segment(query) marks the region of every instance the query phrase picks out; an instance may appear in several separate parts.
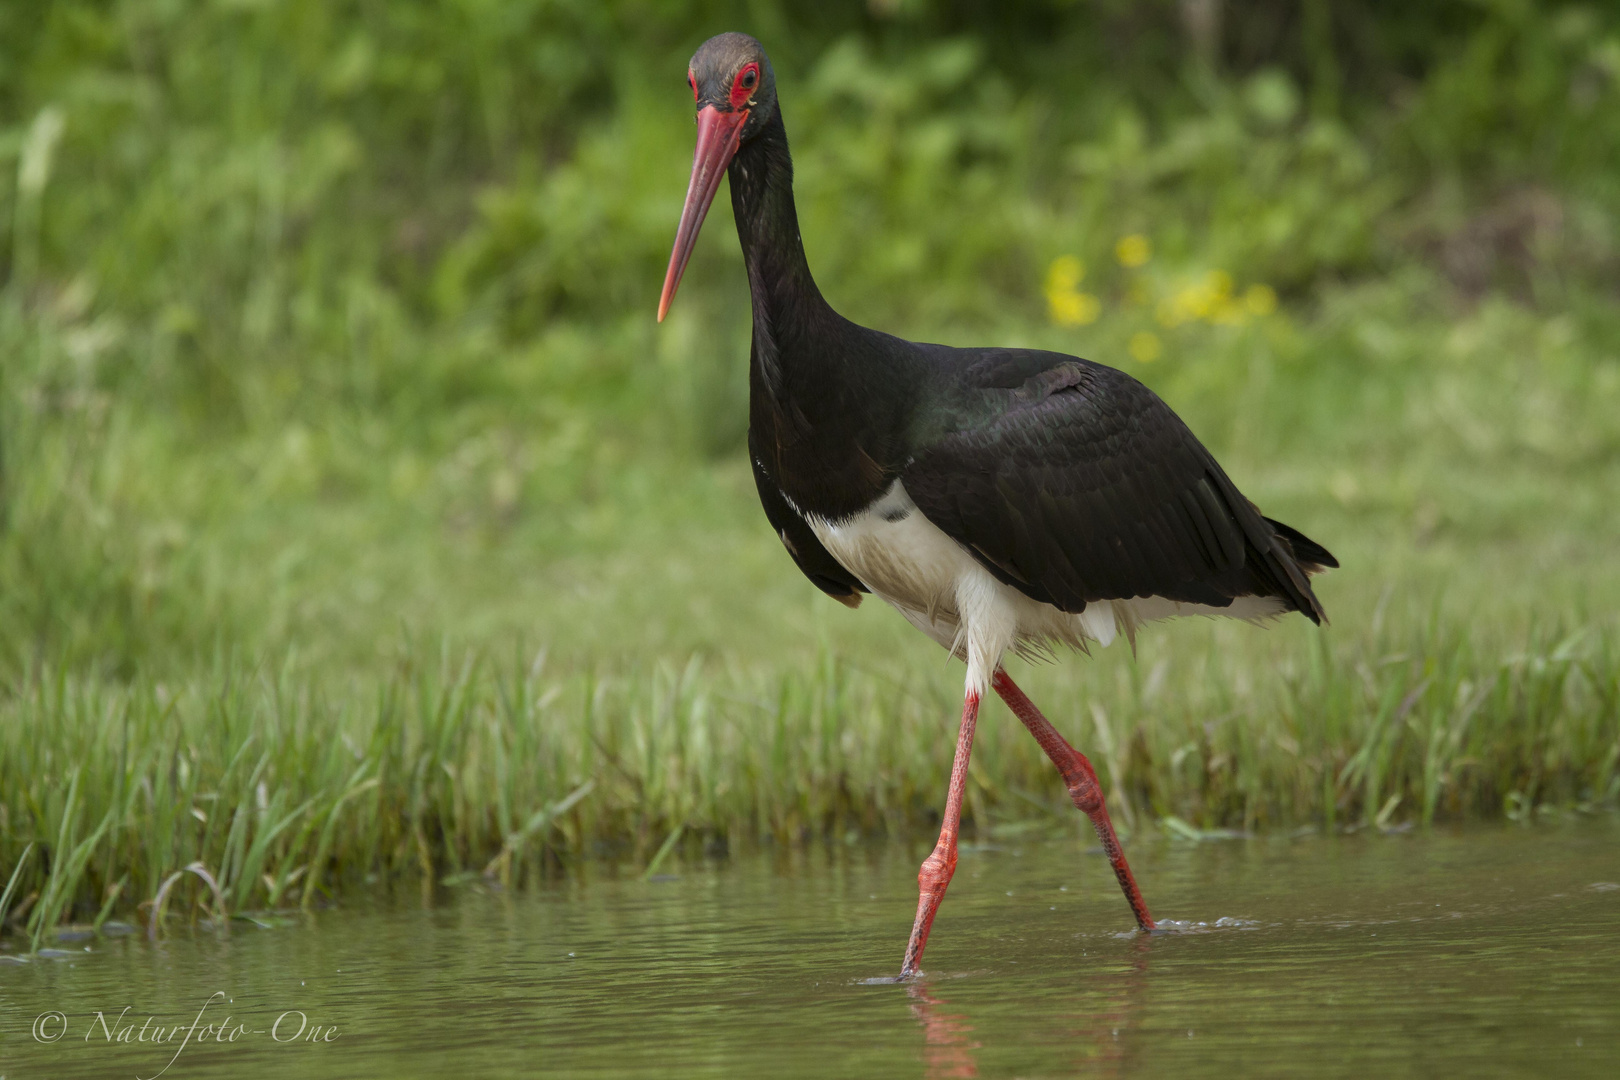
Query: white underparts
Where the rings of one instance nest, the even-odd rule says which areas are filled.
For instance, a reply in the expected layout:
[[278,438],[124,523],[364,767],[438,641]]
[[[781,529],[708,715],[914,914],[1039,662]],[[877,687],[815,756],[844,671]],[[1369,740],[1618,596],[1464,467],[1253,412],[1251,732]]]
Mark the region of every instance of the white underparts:
[[992,674],[1009,648],[1027,656],[1049,655],[1058,645],[1085,650],[1091,642],[1106,647],[1122,632],[1132,639],[1139,624],[1181,615],[1216,615],[1255,620],[1283,613],[1284,604],[1275,598],[1245,597],[1226,607],[1182,603],[1157,596],[1092,603],[1080,614],[1066,613],[998,581],[963,547],[923,516],[898,480],[865,511],[835,522],[812,515],[804,515],[823,546],[873,593],[899,610],[910,622],[967,664],[966,691],[984,695]]

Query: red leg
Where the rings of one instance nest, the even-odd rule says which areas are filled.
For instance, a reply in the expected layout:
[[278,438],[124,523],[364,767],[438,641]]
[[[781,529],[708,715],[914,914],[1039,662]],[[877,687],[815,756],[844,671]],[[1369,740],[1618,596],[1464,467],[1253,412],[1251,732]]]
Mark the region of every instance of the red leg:
[[940,836],[932,853],[923,863],[919,872],[919,903],[901,974],[903,978],[916,975],[933,920],[956,867],[959,822],[979,704],[978,694],[970,691],[965,699]]
[[1155,924],[1137,886],[1112,825],[1096,774],[1085,756],[1070,746],[1003,669],[997,668],[991,685],[1031,733],[1060,771],[1075,805],[1089,817],[1107,855],[1140,929],[1147,931],[1154,929]]

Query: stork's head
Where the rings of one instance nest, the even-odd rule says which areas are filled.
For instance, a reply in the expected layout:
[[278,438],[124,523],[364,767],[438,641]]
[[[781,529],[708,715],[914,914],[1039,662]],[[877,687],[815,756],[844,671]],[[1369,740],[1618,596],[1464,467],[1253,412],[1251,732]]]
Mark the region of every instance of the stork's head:
[[762,47],[754,38],[742,33],[725,33],[707,40],[690,60],[687,78],[696,104],[698,136],[691,179],[661,297],[658,318],[662,321],[669,307],[722,176],[741,143],[758,133],[776,109],[774,73]]

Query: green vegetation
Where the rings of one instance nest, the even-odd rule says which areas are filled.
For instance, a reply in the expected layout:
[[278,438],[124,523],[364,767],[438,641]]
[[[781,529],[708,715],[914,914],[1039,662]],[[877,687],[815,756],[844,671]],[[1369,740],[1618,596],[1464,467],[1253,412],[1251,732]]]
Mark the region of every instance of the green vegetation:
[[[527,875],[585,853],[651,859],[678,826],[682,844],[907,831],[926,825],[943,791],[960,674],[889,612],[832,605],[798,577],[759,516],[742,454],[748,309],[735,242],[717,213],[666,325],[651,320],[691,156],[684,59],[709,32],[749,27],[773,50],[795,154],[804,238],[824,292],[849,317],[915,338],[1055,347],[1126,367],[1167,397],[1261,506],[1333,548],[1346,567],[1318,582],[1334,627],[1182,625],[1026,676],[1032,695],[1096,762],[1138,836],[1156,818],[1199,829],[1394,823],[1611,805],[1620,793],[1620,578],[1613,566],[1620,478],[1620,20],[1601,8],[1544,4],[1264,4],[1210,38],[1177,22],[1178,5],[1028,4],[983,23],[934,3],[820,5],[814,26],[782,5],[236,2],[59,2],[0,10],[0,887],[0,920],[33,934],[154,899],[171,876],[201,862],[166,895],[233,911],[302,901],[371,876]],[[1049,819],[1077,827],[1037,750],[996,708],[982,728],[968,808],[978,828]]]
[[[616,677],[551,675],[541,656],[529,664],[450,660],[412,664],[345,691],[319,692],[291,672],[252,669],[228,660],[186,686],[89,684],[53,673],[5,705],[1,735],[8,821],[48,822],[49,868],[23,858],[22,882],[40,882],[37,904],[14,913],[36,944],[78,900],[84,918],[119,899],[151,898],[180,869],[199,865],[195,899],[226,911],[313,901],[341,884],[404,874],[453,885],[481,873],[514,885],[579,852],[648,862],[668,839],[708,845],[920,832],[950,775],[955,681],[932,672],[885,679],[834,659],[780,673],[659,664]],[[1071,738],[1090,749],[1125,827],[1140,838],[1149,815],[1184,837],[1221,823],[1248,829],[1303,822],[1366,828],[1482,813],[1527,818],[1537,807],[1593,809],[1620,794],[1620,644],[1611,636],[1532,637],[1534,651],[1503,662],[1450,631],[1376,631],[1348,649],[1290,635],[1268,647],[1205,627],[1150,663],[1098,663],[1084,680],[1033,680]],[[1084,829],[1047,761],[1015,722],[984,724],[972,768],[967,807],[981,832]]]

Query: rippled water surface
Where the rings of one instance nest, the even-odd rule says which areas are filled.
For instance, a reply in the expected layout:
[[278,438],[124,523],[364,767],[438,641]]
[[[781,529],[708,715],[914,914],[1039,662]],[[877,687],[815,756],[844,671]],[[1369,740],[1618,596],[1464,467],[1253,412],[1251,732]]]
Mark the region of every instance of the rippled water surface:
[[[651,881],[593,866],[558,884],[513,896],[475,886],[384,907],[349,906],[263,928],[236,921],[227,935],[201,930],[152,944],[139,936],[61,943],[61,956],[0,964],[0,1077],[179,1077],[606,1076],[1620,1076],[1620,822],[1607,818],[1568,824],[1379,836],[1267,838],[1196,844],[1138,841],[1130,853],[1155,914],[1191,925],[1153,938],[1134,934],[1105,862],[1078,840],[1009,840],[966,848],[928,949],[925,978],[911,985],[867,983],[897,969],[913,909],[919,847],[797,852],[684,866],[674,878]],[[223,1043],[206,1025],[224,1023],[237,1040]]]

